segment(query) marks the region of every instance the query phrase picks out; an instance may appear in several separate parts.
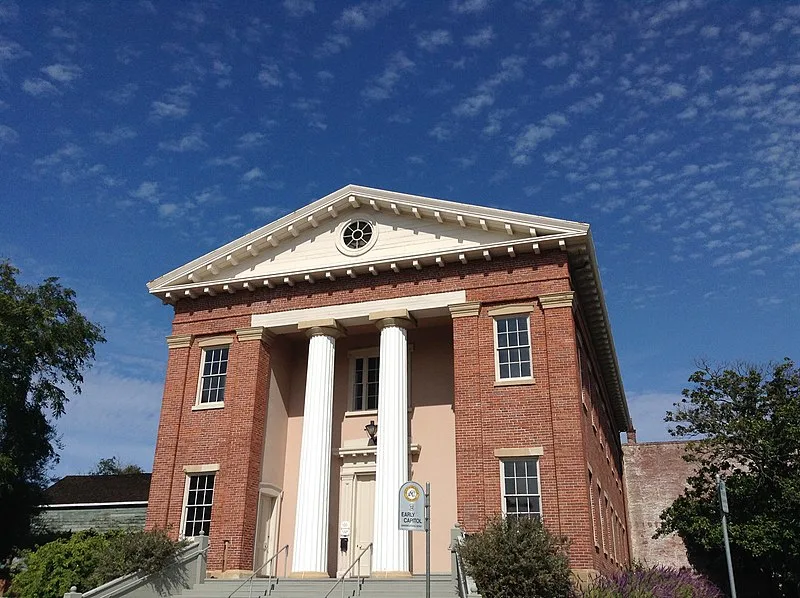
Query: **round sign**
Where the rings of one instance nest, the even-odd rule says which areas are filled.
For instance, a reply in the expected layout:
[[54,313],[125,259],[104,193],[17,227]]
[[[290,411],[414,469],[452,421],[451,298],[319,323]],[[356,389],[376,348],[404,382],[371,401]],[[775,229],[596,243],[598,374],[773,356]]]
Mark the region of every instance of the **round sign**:
[[418,490],[413,486],[409,486],[404,489],[404,496],[407,500],[411,502],[415,502],[420,497]]

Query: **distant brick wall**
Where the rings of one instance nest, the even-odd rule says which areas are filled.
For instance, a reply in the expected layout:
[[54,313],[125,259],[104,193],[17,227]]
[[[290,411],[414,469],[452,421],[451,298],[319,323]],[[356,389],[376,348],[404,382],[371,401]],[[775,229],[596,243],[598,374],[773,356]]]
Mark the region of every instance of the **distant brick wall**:
[[684,544],[677,534],[655,540],[652,538],[660,521],[659,515],[684,491],[686,479],[694,472],[694,466],[682,459],[686,442],[655,442],[657,443],[624,444],[623,449],[630,524],[630,537],[632,554],[635,559],[651,564],[673,565],[677,567],[688,566]]

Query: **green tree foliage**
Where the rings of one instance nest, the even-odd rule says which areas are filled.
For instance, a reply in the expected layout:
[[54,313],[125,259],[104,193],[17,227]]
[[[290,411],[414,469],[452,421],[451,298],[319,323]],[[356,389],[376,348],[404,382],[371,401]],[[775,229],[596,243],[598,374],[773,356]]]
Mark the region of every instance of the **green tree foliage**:
[[48,467],[57,460],[55,432],[52,421],[64,413],[68,390],[79,394],[83,380],[82,372],[92,364],[95,344],[104,341],[102,330],[79,313],[73,291],[60,285],[54,277],[37,286],[20,285],[16,279],[18,270],[6,262],[0,262],[0,511],[3,521],[0,536],[0,565],[4,562],[28,535],[35,506],[43,502],[43,491],[48,482],[46,475]]
[[552,535],[538,519],[506,517],[491,520],[483,532],[468,536],[459,551],[465,561],[468,574],[472,576],[481,594],[486,598],[563,598],[571,595],[572,589],[568,557],[566,553],[567,539]]
[[117,456],[107,458],[101,458],[95,466],[89,472],[90,475],[119,475],[143,473],[142,468],[135,464],[123,464]]
[[725,479],[730,510],[729,531],[737,588],[742,596],[799,596],[800,592],[800,371],[790,359],[768,368],[745,366],[721,369],[704,365],[688,379],[694,386],[683,391],[684,398],[664,420],[676,424],[670,431],[674,436],[690,439],[685,459],[698,465],[696,474],[689,478],[687,490],[662,514],[657,536],[675,532],[685,541],[690,562],[699,571],[709,576],[719,587],[728,588],[715,477],[718,473]]
[[74,585],[83,593],[121,576],[138,571],[146,574],[158,572],[173,562],[178,550],[184,545],[170,539],[163,530],[144,531],[130,530],[99,534],[93,531],[78,532],[70,537],[56,540],[24,554],[25,568],[14,575],[10,595],[20,598],[60,598]]

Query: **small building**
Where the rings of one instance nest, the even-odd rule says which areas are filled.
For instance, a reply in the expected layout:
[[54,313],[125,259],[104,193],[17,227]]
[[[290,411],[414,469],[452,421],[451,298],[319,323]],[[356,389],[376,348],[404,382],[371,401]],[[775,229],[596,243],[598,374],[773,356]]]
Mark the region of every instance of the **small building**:
[[333,577],[345,571],[363,553],[358,572],[379,577],[401,577],[425,572],[425,535],[398,530],[398,490],[407,479],[431,483],[432,572],[449,573],[451,528],[456,524],[473,533],[495,515],[540,517],[553,532],[570,537],[570,565],[580,574],[614,570],[629,563],[630,551],[620,432],[632,431],[589,224],[349,185],[149,282],[149,292],[172,307],[174,315],[146,526],[166,527],[187,538],[203,532],[210,537],[209,572],[226,576],[250,575],[288,544],[288,570],[296,577]]
[[49,532],[76,532],[89,529],[93,529],[101,532],[121,528],[144,528],[151,477],[150,473],[116,475],[68,475],[56,482],[45,491],[48,504],[42,506],[39,516],[39,523]]

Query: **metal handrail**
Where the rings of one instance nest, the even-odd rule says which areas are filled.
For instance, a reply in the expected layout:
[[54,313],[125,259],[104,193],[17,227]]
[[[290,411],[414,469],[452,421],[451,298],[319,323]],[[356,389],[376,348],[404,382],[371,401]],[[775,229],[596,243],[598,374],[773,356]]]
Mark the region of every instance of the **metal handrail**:
[[466,573],[458,545],[454,549],[456,561],[456,573],[459,595],[462,598],[467,598],[469,591],[466,577]]
[[[347,576],[360,561],[361,559],[368,550],[371,552],[374,544],[371,541],[362,551],[354,561],[339,577],[336,582],[325,595],[323,598],[328,598],[340,583],[342,584],[342,597],[345,597],[345,585]],[[363,583],[364,576],[359,574],[357,577],[359,593],[360,595],[360,588]]]
[[[288,550],[289,546],[288,544],[281,548],[246,579],[229,594],[227,598],[230,598],[240,589],[249,582],[250,584],[248,593],[252,598],[252,583],[257,574],[261,572],[265,567],[277,559],[277,558],[282,552],[286,551],[286,555],[284,563],[284,578],[287,574]],[[273,576],[271,572],[270,572],[267,578],[269,584],[273,578],[274,576],[276,580],[275,584],[279,583],[279,577],[277,574]]]

